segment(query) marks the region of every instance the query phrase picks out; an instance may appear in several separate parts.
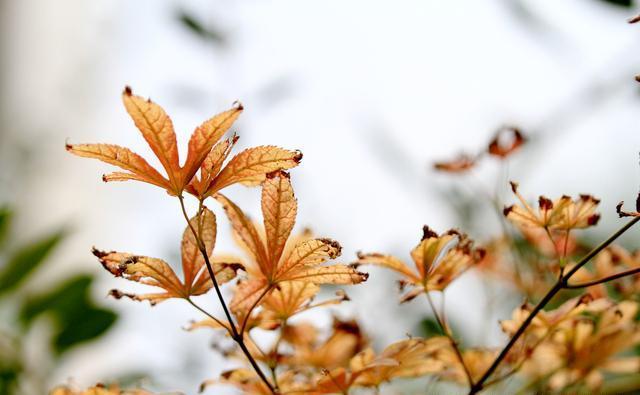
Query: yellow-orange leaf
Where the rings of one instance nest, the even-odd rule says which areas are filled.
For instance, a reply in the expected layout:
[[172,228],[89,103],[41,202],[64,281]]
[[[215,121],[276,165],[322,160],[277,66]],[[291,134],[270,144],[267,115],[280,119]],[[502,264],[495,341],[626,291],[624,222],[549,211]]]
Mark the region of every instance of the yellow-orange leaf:
[[181,251],[182,265],[185,284],[193,284],[198,274],[202,272],[205,264],[204,259],[200,251],[194,235],[192,229],[196,231],[198,237],[204,244],[207,254],[210,256],[214,248],[216,237],[216,222],[215,215],[210,210],[205,208],[200,215],[195,217],[190,220],[190,226],[187,226],[183,233]]
[[138,300],[149,300],[152,305],[163,300],[174,297],[182,298],[188,296],[185,292],[181,283],[169,265],[164,261],[160,259],[115,252],[105,252],[94,249],[93,253],[100,261],[104,268],[117,277],[123,277],[132,281],[161,288],[166,292],[158,294],[140,295],[135,296],[129,294],[114,292],[111,294],[117,297],[128,296]]
[[178,153],[176,137],[171,120],[162,108],[149,99],[145,99],[139,96],[133,95],[131,89],[127,87],[123,93],[122,98],[127,111],[166,171],[172,184],[176,189],[180,190],[182,181],[180,174],[179,158]]
[[583,229],[597,224],[600,218],[599,214],[595,212],[596,208],[600,201],[589,195],[581,195],[576,199],[571,199],[571,197],[565,195],[553,201],[543,196],[539,197],[537,210],[527,203],[527,202],[518,191],[518,184],[511,181],[511,189],[522,205],[513,205],[506,207],[503,212],[506,217],[519,226],[524,227],[531,227],[543,229],[547,231],[554,231],[558,230],[569,231],[573,229]]
[[351,361],[350,366],[358,375],[354,381],[353,386],[375,387],[389,380],[402,377],[416,377],[445,370],[448,366],[441,361],[439,355],[451,345],[446,337],[434,337],[427,339],[415,338],[399,341],[388,346],[377,358],[372,350],[368,349],[355,356]]
[[188,149],[188,155],[183,169],[183,179],[187,182],[191,180],[214,146],[218,141],[229,129],[237,119],[243,110],[243,106],[238,103],[234,108],[219,114],[206,121],[195,130],[190,139]]
[[[212,262],[214,274],[217,282],[220,285],[224,284],[234,279],[237,275],[237,270],[246,270],[242,264],[235,262]],[[190,294],[193,295],[201,295],[209,291],[213,287],[213,283],[207,270],[203,269],[199,274],[191,285]]]
[[66,146],[67,151],[78,156],[92,158],[117,166],[132,173],[113,173],[102,178],[106,181],[122,181],[128,179],[133,179],[145,182],[165,188],[169,188],[169,181],[167,180],[151,166],[148,163],[144,158],[126,148],[115,145],[107,144],[78,144],[74,145],[68,144]]
[[[118,291],[112,291],[112,296],[119,298],[124,296],[137,300],[146,300],[154,304],[169,298],[186,298],[203,294],[210,290],[213,285],[208,271],[205,267],[204,259],[191,229],[192,226],[199,238],[203,243],[208,257],[212,252],[215,244],[216,232],[215,214],[204,207],[200,214],[191,219],[183,234],[181,252],[184,281],[180,280],[172,269],[167,263],[160,259],[115,252],[104,252],[94,249],[93,253],[98,257],[103,266],[115,276],[144,284],[161,288],[166,292],[140,295],[135,295]],[[213,271],[217,281],[221,285],[235,278],[237,271],[244,268],[240,263],[210,259]]]
[[307,281],[316,284],[338,284],[342,285],[353,284],[357,284],[366,281],[369,274],[360,272],[350,266],[337,264],[333,265],[320,267],[305,268],[288,272],[284,277],[279,280],[284,281]]
[[59,386],[50,391],[48,395],[153,395],[153,393],[140,389],[134,389],[122,390],[119,386],[114,384],[107,386],[102,384],[98,384],[85,390],[76,389],[68,386]]
[[203,196],[211,184],[216,175],[220,172],[224,162],[230,153],[233,147],[239,138],[235,135],[232,137],[219,142],[213,147],[201,165],[200,178],[194,177],[189,187],[193,189],[188,189],[189,192],[199,197]]
[[442,291],[454,280],[471,267],[482,260],[485,254],[484,248],[473,248],[473,242],[465,235],[451,229],[440,236],[425,225],[423,229],[423,236],[421,241],[411,252],[411,256],[414,262],[415,270],[410,269],[408,265],[395,257],[374,253],[365,254],[359,253],[356,265],[365,264],[371,264],[389,268],[399,273],[403,276],[401,283],[401,291],[407,286],[412,288],[402,296],[401,302],[407,302],[423,292],[436,291]]
[[320,289],[317,285],[309,282],[294,281],[292,282],[283,282],[265,299],[262,305],[268,312],[278,319],[285,320],[292,316],[308,305],[318,293]]
[[230,221],[235,235],[245,245],[246,249],[252,253],[255,262],[262,272],[269,272],[267,255],[264,244],[251,220],[247,217],[241,209],[230,200],[221,194],[217,194],[213,197],[222,204],[226,214]]
[[[294,237],[290,239],[290,233],[295,221],[296,201],[288,174],[279,170],[270,174],[263,186],[262,203],[266,242],[250,220],[234,203],[220,193],[213,196],[221,202],[232,225],[235,236],[253,257],[253,264],[247,266],[247,280],[241,282],[232,302],[232,309],[236,311],[245,309],[249,311],[258,306],[262,298],[280,284],[290,281],[299,281],[317,284],[356,284],[366,280],[369,275],[357,271],[354,267],[343,265],[335,265],[321,266],[326,260],[335,258],[340,254],[341,248],[337,242],[329,239],[320,239],[304,240],[309,235],[306,231],[303,238]],[[293,248],[287,245],[289,241],[298,242]]]
[[297,212],[297,203],[289,177],[285,173],[281,173],[276,176],[269,176],[263,185],[262,192],[262,210],[264,218],[264,224],[266,235],[266,243],[269,262],[279,262],[286,243],[295,223]]
[[[295,346],[295,353],[284,361],[288,364],[302,366],[311,366],[323,369],[333,369],[339,367],[346,367],[352,357],[362,350],[367,341],[356,321],[342,321],[334,318],[333,327],[333,331],[329,337],[323,341],[317,338],[309,337],[306,342],[302,342],[290,335],[300,333],[294,330],[292,334],[288,334],[283,339]],[[307,330],[306,325],[302,324],[300,329]],[[312,334],[318,335],[312,331]]]
[[377,253],[367,253],[369,254],[358,253],[358,264],[367,264],[385,267],[393,270],[414,281],[420,281],[419,277],[408,267],[406,263],[395,257],[390,255],[385,255]]
[[232,158],[215,179],[205,195],[209,196],[229,185],[246,181],[255,181],[257,176],[264,179],[266,174],[276,171],[289,169],[298,165],[302,158],[302,154],[297,151],[292,151],[273,146],[258,146],[260,147],[249,148]]
[[[160,106],[147,99],[134,95],[129,87],[126,87],[122,97],[125,108],[160,162],[168,175],[168,179],[147,163],[143,158],[127,149],[113,145],[97,144],[65,145],[68,151],[79,156],[95,158],[114,165],[128,171],[128,173],[118,172],[103,176],[104,181],[119,181],[134,180],[146,182],[162,187],[171,195],[180,195],[185,190],[201,198],[205,198],[204,193],[220,170],[222,163],[228,154],[235,137],[225,144],[217,145],[219,148],[205,166],[206,160],[215,144],[230,127],[242,111],[242,106],[237,106],[215,116],[198,127],[193,133],[189,143],[188,155],[184,166],[180,167],[176,138],[171,119]],[[195,174],[200,167],[204,175],[200,181],[195,178]]]
[[307,266],[313,266],[321,264],[331,259],[334,259],[340,256],[342,248],[338,242],[334,240],[325,238],[312,239],[301,241],[293,248],[278,268],[277,276],[283,276],[291,270]]
[[263,279],[249,279],[251,280],[239,281],[235,291],[234,296],[230,304],[230,307],[236,315],[240,315],[245,316],[250,313],[250,309],[263,297],[268,288],[267,282]]

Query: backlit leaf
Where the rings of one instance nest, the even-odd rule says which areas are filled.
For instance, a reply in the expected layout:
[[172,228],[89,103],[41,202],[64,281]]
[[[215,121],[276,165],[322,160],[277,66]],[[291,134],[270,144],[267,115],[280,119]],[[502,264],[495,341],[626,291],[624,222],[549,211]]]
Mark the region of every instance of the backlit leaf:
[[190,139],[188,149],[188,155],[183,170],[183,180],[191,180],[213,147],[229,129],[237,119],[244,108],[239,104],[231,109],[215,116],[196,128]]
[[246,181],[256,182],[256,176],[260,179],[264,179],[268,173],[276,171],[289,169],[298,165],[302,158],[302,154],[296,151],[292,151],[273,146],[261,146],[247,149],[234,157],[229,162],[222,170],[208,190],[206,195],[210,195],[230,185]]
[[131,89],[126,88],[122,96],[123,102],[127,111],[140,131],[150,147],[163,166],[173,187],[179,189],[181,182],[179,160],[176,137],[171,119],[161,107],[153,102],[149,99],[145,99],[132,93]]
[[264,225],[266,233],[266,244],[270,262],[279,262],[284,248],[295,223],[297,211],[297,204],[290,181],[285,172],[275,177],[270,177],[264,182],[262,190],[262,210],[264,217]]

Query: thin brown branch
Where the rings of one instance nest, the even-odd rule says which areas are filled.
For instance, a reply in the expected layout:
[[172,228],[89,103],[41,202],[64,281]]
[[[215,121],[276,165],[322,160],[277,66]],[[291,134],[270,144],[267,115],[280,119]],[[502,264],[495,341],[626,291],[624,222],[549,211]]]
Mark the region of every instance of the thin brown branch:
[[[191,223],[184,204],[184,196],[178,196],[183,215],[196,240],[199,249],[203,257],[209,274],[219,301],[222,306],[230,326],[232,338],[239,346],[252,366],[256,373],[274,395],[277,393],[273,386],[262,371],[246,346],[242,334],[238,332],[237,328],[225,301],[214,273],[206,248],[198,232],[194,228]],[[201,213],[202,203],[201,201],[200,206],[199,213]]]
[[188,302],[195,308],[207,316],[228,331],[231,336],[232,333],[230,327],[226,324],[211,314],[195,303],[192,299],[188,298],[186,298],[187,303]]
[[514,345],[524,333],[536,316],[560,290],[568,288],[568,281],[574,274],[594,257],[639,221],[640,217],[635,217],[583,257],[576,265],[557,281],[538,304],[534,308],[521,325],[491,365],[483,375],[470,389],[469,394],[472,395],[477,393],[483,389],[486,382],[505,358]]
[[640,273],[640,268],[636,268],[629,270],[625,271],[599,279],[591,281],[581,283],[573,284],[569,284],[565,285],[565,288],[570,289],[577,289],[584,288],[612,281],[617,279],[636,274]]

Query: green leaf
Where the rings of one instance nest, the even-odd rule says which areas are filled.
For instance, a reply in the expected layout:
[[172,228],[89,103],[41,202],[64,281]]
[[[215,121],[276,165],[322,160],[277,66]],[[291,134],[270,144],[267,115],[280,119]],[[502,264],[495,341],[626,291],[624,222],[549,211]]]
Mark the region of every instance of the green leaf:
[[53,343],[55,351],[59,354],[80,343],[95,339],[105,333],[117,320],[117,316],[114,312],[104,309],[91,307],[83,310],[76,310],[74,316],[64,322],[62,328],[54,338]]
[[21,368],[16,366],[17,367],[0,367],[0,395],[7,395],[14,394],[17,390],[19,386],[19,376],[22,370]]
[[8,261],[0,273],[0,294],[16,287],[31,273],[41,264],[48,255],[60,242],[65,237],[65,232],[61,230],[43,238],[18,250]]
[[97,338],[107,331],[117,321],[117,315],[109,310],[94,306],[90,296],[90,289],[93,279],[90,275],[78,275],[59,284],[52,290],[43,294],[27,298],[20,310],[19,317],[24,326],[28,326],[37,317],[44,314],[50,315],[55,322],[57,330],[53,338],[53,346],[56,353],[60,354],[77,344]]
[[634,6],[634,1],[632,0],[600,0],[602,1],[609,4],[622,7],[630,8]]
[[25,325],[29,325],[37,316],[46,312],[50,312],[54,314],[63,321],[74,318],[76,310],[82,310],[88,302],[90,286],[93,280],[92,276],[84,275],[78,275],[59,284],[54,289],[40,295],[28,297],[23,304],[19,314],[20,321]]
[[11,334],[0,330],[0,395],[8,395],[17,393],[19,388],[19,381],[21,373],[24,371],[21,346],[19,340]]
[[10,222],[12,214],[9,208],[5,206],[6,207],[0,207],[0,248],[4,244],[10,226]]
[[444,333],[434,318],[428,317],[430,318],[425,318],[419,323],[420,335],[426,338],[437,336],[441,336],[445,334]]
[[202,39],[214,42],[219,44],[223,44],[225,40],[224,35],[220,32],[216,30],[211,27],[206,26],[194,16],[184,11],[178,11],[178,19],[183,26],[196,35]]

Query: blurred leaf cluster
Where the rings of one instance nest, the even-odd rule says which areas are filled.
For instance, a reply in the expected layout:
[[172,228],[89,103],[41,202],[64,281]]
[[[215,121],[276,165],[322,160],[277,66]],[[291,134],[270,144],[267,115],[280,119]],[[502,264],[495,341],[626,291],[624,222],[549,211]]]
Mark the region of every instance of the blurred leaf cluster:
[[30,393],[42,387],[48,374],[45,361],[28,361],[27,354],[29,335],[38,322],[44,321],[49,327],[47,334],[49,345],[46,358],[56,363],[67,351],[79,344],[100,337],[113,326],[118,316],[113,311],[97,306],[90,296],[90,289],[94,277],[84,274],[77,274],[36,291],[29,290],[28,284],[32,276],[47,264],[47,259],[66,237],[66,231],[62,229],[45,235],[17,248],[13,248],[10,243],[10,225],[12,214],[11,210],[5,207],[0,209],[0,314],[2,318],[0,325],[0,395]]

